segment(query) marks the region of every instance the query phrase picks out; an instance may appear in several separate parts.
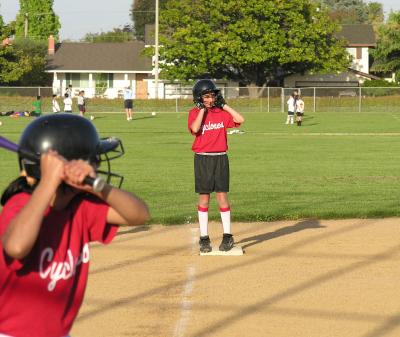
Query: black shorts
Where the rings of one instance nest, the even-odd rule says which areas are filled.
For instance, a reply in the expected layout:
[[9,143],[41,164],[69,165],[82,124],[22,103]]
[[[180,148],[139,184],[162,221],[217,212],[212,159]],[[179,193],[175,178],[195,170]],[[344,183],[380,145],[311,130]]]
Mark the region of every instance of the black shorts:
[[133,107],[133,100],[131,99],[128,99],[124,100],[124,108],[127,109],[132,109]]
[[78,108],[80,112],[85,113],[86,112],[85,105],[78,105]]
[[229,192],[229,162],[227,154],[219,155],[209,155],[195,154],[194,159],[195,185],[195,192],[201,194],[208,194],[214,192]]

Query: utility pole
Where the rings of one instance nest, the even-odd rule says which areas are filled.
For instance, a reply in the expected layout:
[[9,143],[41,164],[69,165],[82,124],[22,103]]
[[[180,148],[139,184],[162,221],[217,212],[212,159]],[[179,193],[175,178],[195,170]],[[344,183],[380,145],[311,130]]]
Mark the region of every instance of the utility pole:
[[159,0],[154,0],[156,1],[155,6],[155,57],[155,99],[158,99],[159,69],[159,39],[158,41],[159,33]]
[[24,37],[27,38],[28,36],[28,13],[25,13],[24,28]]

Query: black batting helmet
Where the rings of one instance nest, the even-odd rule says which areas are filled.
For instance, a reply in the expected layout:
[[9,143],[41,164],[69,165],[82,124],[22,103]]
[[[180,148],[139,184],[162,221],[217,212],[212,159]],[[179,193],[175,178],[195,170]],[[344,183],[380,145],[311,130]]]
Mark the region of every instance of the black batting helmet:
[[81,159],[88,161],[97,168],[102,162],[106,162],[107,166],[107,171],[102,171],[98,170],[98,173],[105,173],[108,183],[112,175],[119,178],[119,184],[122,184],[123,177],[117,174],[111,173],[109,161],[123,155],[124,153],[122,143],[116,138],[100,139],[97,131],[93,124],[86,118],[68,113],[59,113],[51,115],[45,115],[34,120],[24,130],[19,142],[19,148],[23,150],[19,154],[19,160],[20,168],[25,170],[28,176],[40,179],[40,163],[24,156],[24,152],[33,153],[38,156],[50,149],[56,151],[61,155],[68,160]]
[[220,91],[212,80],[206,79],[202,79],[197,81],[193,87],[192,91],[193,93],[193,99],[194,103],[198,103],[202,102],[202,98],[201,96],[207,93],[213,92],[217,95]]

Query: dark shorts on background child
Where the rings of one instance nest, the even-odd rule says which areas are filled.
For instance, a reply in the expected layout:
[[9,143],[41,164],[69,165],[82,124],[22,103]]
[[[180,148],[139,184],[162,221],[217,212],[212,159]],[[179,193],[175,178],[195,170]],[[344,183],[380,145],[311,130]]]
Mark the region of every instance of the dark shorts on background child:
[[124,105],[125,109],[132,109],[133,107],[133,100],[131,99],[126,99],[128,100],[124,100]]

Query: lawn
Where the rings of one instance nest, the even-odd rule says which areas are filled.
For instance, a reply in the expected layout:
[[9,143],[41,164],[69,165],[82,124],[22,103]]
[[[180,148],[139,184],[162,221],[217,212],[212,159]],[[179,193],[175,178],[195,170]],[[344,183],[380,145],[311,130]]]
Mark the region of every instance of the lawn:
[[[400,216],[400,190],[398,186],[400,182],[400,114],[383,112],[377,113],[306,113],[302,127],[283,124],[287,116],[283,113],[244,113],[246,121],[242,128],[245,133],[229,135],[231,174],[231,191],[232,215],[234,221],[247,221],[310,218],[332,218]],[[192,137],[187,131],[187,115],[183,113],[160,113],[154,118],[149,113],[135,114],[133,122],[127,122],[122,114],[98,114],[93,122],[102,136],[116,136],[122,140],[126,151],[125,156],[112,162],[112,170],[125,176],[124,188],[137,194],[149,203],[153,223],[184,223],[197,221],[196,203],[197,197],[194,192],[193,171],[193,156],[191,150]],[[17,159],[14,154],[2,150],[0,156],[3,172],[0,178],[0,187],[2,190],[18,171]],[[14,119],[2,117],[1,135],[17,141],[22,128],[29,122],[29,118]],[[210,217],[215,220],[219,216],[214,197],[210,206]]]

